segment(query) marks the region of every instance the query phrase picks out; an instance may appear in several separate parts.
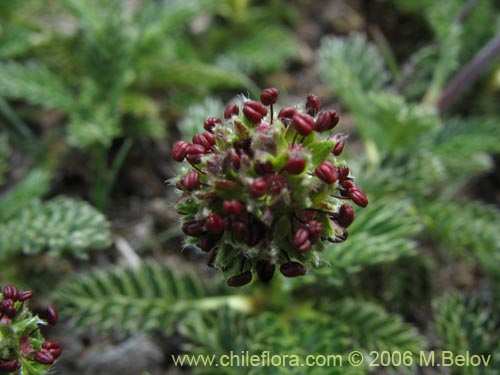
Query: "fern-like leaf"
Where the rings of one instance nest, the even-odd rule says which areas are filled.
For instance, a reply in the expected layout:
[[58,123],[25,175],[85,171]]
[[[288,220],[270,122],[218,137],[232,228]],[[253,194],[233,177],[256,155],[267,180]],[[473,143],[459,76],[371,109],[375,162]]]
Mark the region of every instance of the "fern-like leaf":
[[38,200],[33,200],[31,204],[23,209],[16,215],[0,226],[0,259],[17,254],[36,254],[48,248],[52,254],[59,255],[64,252],[70,252],[79,257],[86,257],[86,249],[96,249],[103,248],[109,245],[109,225],[104,216],[88,204],[84,202],[62,197],[43,203]]
[[432,305],[436,319],[435,326],[437,332],[441,338],[440,349],[449,351],[455,355],[464,355],[468,351],[475,355],[481,355],[486,358],[490,357],[488,366],[452,366],[453,374],[476,375],[500,375],[500,332],[498,328],[498,314],[494,313],[492,309],[480,302],[478,298],[472,298],[468,300],[456,292],[435,300]]
[[33,199],[40,198],[48,192],[50,187],[51,173],[46,169],[40,168],[36,168],[32,170],[18,182],[14,188],[0,196],[0,207],[3,207],[0,211],[0,222],[4,222],[16,215],[33,201]]
[[216,296],[213,288],[203,284],[199,278],[192,274],[181,274],[171,267],[151,262],[146,262],[136,269],[114,268],[103,271],[95,271],[75,277],[60,288],[56,294],[62,313],[71,319],[77,329],[82,330],[92,327],[98,330],[114,330],[121,333],[159,329],[167,333],[172,333],[180,319],[186,316],[187,312],[215,310],[226,304],[237,310],[247,310],[253,308],[244,296]]
[[380,200],[369,204],[367,208],[360,212],[357,218],[349,229],[350,237],[348,241],[338,244],[331,244],[325,248],[325,257],[332,266],[318,271],[335,280],[344,273],[350,273],[359,272],[362,268],[372,265],[391,262],[399,258],[415,255],[416,243],[412,239],[421,229],[413,208],[408,201],[389,201]]
[[41,105],[46,108],[51,109],[55,108],[65,111],[69,111],[74,105],[71,94],[67,89],[64,83],[59,76],[52,72],[46,67],[40,64],[34,63],[21,64],[13,62],[0,63],[0,95],[10,98],[25,100],[32,104]]

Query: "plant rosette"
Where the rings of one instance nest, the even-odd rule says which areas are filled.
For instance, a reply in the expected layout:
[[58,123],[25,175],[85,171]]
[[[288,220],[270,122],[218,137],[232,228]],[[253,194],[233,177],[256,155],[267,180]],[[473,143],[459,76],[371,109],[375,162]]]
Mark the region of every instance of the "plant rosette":
[[350,203],[363,207],[369,203],[365,193],[356,185],[347,165],[340,157],[347,137],[340,133],[331,134],[339,122],[339,114],[333,109],[322,110],[320,98],[308,94],[305,104],[282,108],[275,117],[275,107],[280,92],[275,87],[262,90],[259,102],[244,98],[241,104],[229,103],[222,118],[210,117],[204,123],[204,132],[194,135],[191,143],[180,141],[173,146],[172,156],[175,161],[186,163],[174,182],[181,194],[175,208],[181,216],[181,225],[188,244],[195,245],[209,254],[208,264],[225,273],[229,286],[241,286],[250,282],[254,273],[264,282],[270,282],[277,266],[285,277],[293,277],[306,274],[306,266],[318,267],[325,263],[320,259],[326,243],[337,243],[345,241],[349,235],[347,229],[354,219],[354,210]]

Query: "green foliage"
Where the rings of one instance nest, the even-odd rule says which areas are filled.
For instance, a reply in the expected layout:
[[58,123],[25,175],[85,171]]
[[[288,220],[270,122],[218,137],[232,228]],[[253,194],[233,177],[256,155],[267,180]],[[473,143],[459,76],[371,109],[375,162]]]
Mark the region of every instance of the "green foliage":
[[451,368],[453,374],[486,374],[491,375],[500,373],[500,356],[499,351],[500,333],[498,329],[498,311],[486,305],[476,297],[466,299],[456,292],[433,301],[433,309],[436,316],[435,328],[441,339],[439,349],[450,351],[455,355],[464,354],[468,351],[476,355],[491,356],[488,366],[455,366]]
[[51,177],[49,171],[43,168],[34,168],[17,183],[15,187],[1,196],[0,197],[0,205],[2,209],[0,213],[0,222],[4,222],[17,214],[35,199],[43,196],[49,191]]
[[10,152],[7,138],[5,134],[0,134],[0,186],[2,186],[5,180],[5,175],[7,171],[8,170],[7,165],[9,154]]
[[30,255],[37,254],[46,249],[52,254],[59,255],[65,252],[70,252],[74,255],[80,257],[86,257],[85,250],[103,248],[109,245],[109,228],[105,217],[85,202],[60,197],[43,203],[36,199],[6,222],[0,225],[0,259],[4,259],[21,253]]
[[[249,320],[227,308],[219,310],[216,314],[193,314],[181,324],[180,332],[193,343],[184,346],[191,353],[202,355],[221,355],[233,352],[237,355],[246,350],[253,354],[271,350],[270,355],[289,355],[288,361],[283,361],[282,366],[235,367],[206,367],[198,368],[197,373],[210,374],[214,373],[234,374],[238,373],[253,374],[263,373],[268,374],[324,374],[324,368],[320,366],[302,366],[307,355],[322,355],[335,354],[342,355],[341,359],[336,359],[337,366],[328,366],[328,372],[334,374],[370,374],[369,366],[352,367],[347,364],[347,353],[353,350],[365,351],[366,361],[370,358],[368,354],[371,350],[408,351],[415,353],[423,349],[423,340],[410,325],[403,323],[397,315],[387,313],[380,306],[364,301],[347,299],[329,302],[320,310],[312,310],[306,307],[291,307],[293,315],[286,311],[265,312]],[[295,364],[290,356],[296,356],[298,360]]]
[[53,109],[70,110],[73,105],[70,94],[59,76],[52,72],[46,67],[40,64],[34,62],[25,64],[21,64],[13,62],[0,63],[0,95],[10,98],[23,99],[33,104],[41,105],[48,109]]
[[252,307],[244,296],[217,296],[215,288],[202,283],[200,279],[192,273],[180,274],[173,267],[152,262],[147,262],[135,269],[114,268],[103,271],[96,271],[75,277],[59,288],[56,294],[62,313],[69,318],[80,331],[92,327],[98,331],[113,330],[118,333],[145,331],[159,329],[167,333],[172,333],[178,321],[191,311],[215,310],[227,303],[236,310],[246,311]]

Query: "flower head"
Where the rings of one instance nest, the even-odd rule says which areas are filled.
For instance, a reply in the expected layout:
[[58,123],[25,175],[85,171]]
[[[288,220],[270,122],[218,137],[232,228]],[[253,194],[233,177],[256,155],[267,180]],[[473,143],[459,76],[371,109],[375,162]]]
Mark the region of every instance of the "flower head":
[[203,125],[205,132],[194,136],[191,144],[181,141],[173,149],[174,161],[189,163],[178,178],[176,185],[182,193],[175,209],[182,215],[182,229],[190,243],[209,253],[208,264],[226,273],[229,286],[242,286],[250,283],[255,273],[264,283],[271,280],[277,267],[284,276],[293,277],[305,274],[308,266],[320,266],[322,252],[327,250],[325,244],[342,242],[348,238],[347,228],[354,221],[354,210],[346,200],[364,208],[368,203],[366,195],[355,183],[346,164],[339,156],[345,145],[345,135],[330,133],[339,123],[339,113],[330,109],[322,110],[320,99],[311,93],[303,105],[282,108],[274,118],[274,107],[278,103],[279,91],[273,87],[262,91],[260,102],[247,99],[239,106],[230,102],[223,115],[224,121],[215,116],[207,119]]

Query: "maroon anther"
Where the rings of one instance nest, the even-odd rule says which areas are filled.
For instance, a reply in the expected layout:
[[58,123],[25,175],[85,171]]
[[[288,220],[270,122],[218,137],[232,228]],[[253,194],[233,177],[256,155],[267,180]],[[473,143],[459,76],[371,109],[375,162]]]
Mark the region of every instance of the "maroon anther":
[[203,221],[194,219],[189,221],[184,222],[182,226],[182,230],[186,235],[196,237],[201,236],[204,232],[205,222]]
[[47,340],[42,344],[42,348],[48,350],[54,358],[55,359],[59,357],[62,351],[59,344],[58,343],[53,341]]
[[286,277],[296,277],[298,276],[305,275],[307,271],[306,267],[300,263],[293,261],[289,262],[281,265],[280,270],[281,273]]
[[20,301],[24,301],[29,299],[33,297],[34,296],[34,292],[30,290],[25,291],[19,292],[19,296],[18,300]]
[[183,177],[181,179],[181,183],[184,188],[188,191],[193,191],[199,189],[201,186],[199,177],[199,173],[194,171],[192,171],[188,173]]
[[336,141],[336,143],[332,151],[333,155],[338,156],[341,154],[344,148],[345,144],[345,136],[344,138],[343,134],[335,134],[329,139],[332,139]]
[[55,307],[49,305],[45,310],[46,316],[47,317],[46,319],[49,324],[53,326],[58,322],[58,313]]
[[0,374],[3,373],[8,373],[12,372],[16,370],[20,367],[20,363],[19,360],[8,360],[4,361],[0,361]]
[[314,127],[314,122],[311,116],[304,114],[298,113],[293,116],[292,120],[292,124],[296,130],[298,134],[302,135],[303,136],[307,136],[313,131]]
[[228,214],[237,216],[238,215],[242,213],[245,209],[245,205],[239,201],[235,200],[232,200],[228,201],[224,201],[223,204],[223,210]]
[[201,237],[201,240],[197,245],[202,251],[207,252],[211,251],[215,246],[217,242],[218,238],[212,235],[208,234]]
[[306,110],[309,115],[314,117],[315,116],[320,112],[322,106],[321,101],[317,96],[313,94],[309,94],[307,97],[306,102]]
[[172,156],[175,161],[179,162],[183,161],[187,154],[190,146],[190,144],[184,141],[178,141],[174,146],[172,150]]
[[292,156],[286,163],[284,168],[286,172],[291,173],[289,174],[297,175],[303,172],[305,168],[305,162],[303,157],[299,156]]
[[34,357],[35,361],[42,364],[47,364],[45,365],[51,364],[55,361],[53,356],[48,349],[46,349],[42,348],[34,353]]
[[338,173],[339,177],[339,180],[341,183],[348,178],[350,172],[349,167],[345,166],[342,166],[337,168]]
[[294,236],[293,243],[296,248],[299,252],[303,253],[307,251],[311,248],[312,244],[310,240],[309,239],[309,231],[303,228],[299,228],[301,229],[298,229]]
[[270,263],[270,262],[263,260],[261,260],[256,263],[256,268],[257,274],[259,278],[262,282],[267,283],[272,279],[275,271],[275,265]]
[[321,222],[315,220],[311,220],[306,226],[307,229],[309,233],[309,239],[311,243],[315,243],[320,237],[321,234],[323,230],[323,226]]
[[2,313],[9,318],[14,318],[17,314],[17,310],[15,309],[13,300],[9,299],[4,299],[0,304],[0,313]]
[[243,113],[247,119],[251,122],[255,124],[258,124],[267,113],[267,109],[260,103],[256,101],[250,100],[247,101],[243,103]]
[[246,271],[241,274],[230,277],[227,281],[227,284],[232,287],[240,287],[245,285],[251,282],[252,278],[252,274],[251,271]]
[[352,206],[348,204],[343,204],[340,208],[338,217],[337,221],[342,227],[347,228],[351,225],[354,220],[355,215],[354,210]]
[[246,224],[242,222],[237,221],[232,223],[231,228],[237,240],[244,242],[246,242],[247,239],[249,235],[249,228]]
[[203,155],[206,153],[206,149],[201,145],[197,144],[191,144],[189,147],[188,152],[186,157],[189,162],[196,164],[200,163]]
[[351,179],[346,179],[342,181],[341,182],[341,186],[346,189],[348,189],[356,186],[353,180]]
[[10,299],[13,301],[17,301],[19,296],[19,294],[18,289],[14,286],[10,284],[9,284],[5,286],[3,290],[3,297],[6,299]]
[[361,207],[366,207],[368,204],[368,200],[364,192],[359,188],[355,186],[350,188],[349,188],[347,192],[349,198],[357,205]]
[[224,166],[227,168],[233,168],[237,170],[240,168],[241,164],[241,158],[235,150],[231,149],[227,151],[226,156],[224,160]]
[[232,115],[237,116],[239,113],[239,106],[234,103],[229,103],[226,107],[224,113],[224,117],[226,120],[231,119]]
[[210,133],[206,132],[202,134],[195,134],[192,139],[193,144],[197,144],[202,146],[207,151],[213,148],[213,146],[215,143],[215,137]]
[[315,170],[315,172],[316,176],[326,183],[331,184],[338,180],[338,173],[336,168],[329,162],[325,161],[320,164]]
[[264,177],[257,177],[253,182],[250,188],[250,195],[255,198],[260,197],[266,194],[267,190],[267,183]]
[[297,114],[297,110],[295,108],[291,107],[287,107],[282,109],[281,109],[279,113],[278,114],[278,118],[281,122],[287,126],[289,126],[292,122],[292,120],[295,114]]
[[327,110],[319,113],[318,117],[316,121],[314,130],[321,133],[322,132],[327,131],[332,129],[338,124],[339,120],[339,116],[335,110]]
[[206,227],[207,232],[216,235],[221,234],[224,230],[223,219],[217,214],[213,212],[209,214],[205,224],[205,229]]
[[263,175],[274,172],[273,171],[273,166],[271,162],[268,161],[264,162],[256,162],[254,166],[254,171],[259,175]]
[[278,99],[279,94],[279,90],[276,88],[267,88],[263,90],[262,91],[260,95],[260,101],[266,106],[272,105],[276,103]]
[[221,124],[221,119],[216,117],[209,117],[204,123],[204,129],[211,133],[213,133],[213,130],[217,124]]

